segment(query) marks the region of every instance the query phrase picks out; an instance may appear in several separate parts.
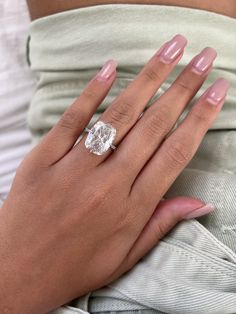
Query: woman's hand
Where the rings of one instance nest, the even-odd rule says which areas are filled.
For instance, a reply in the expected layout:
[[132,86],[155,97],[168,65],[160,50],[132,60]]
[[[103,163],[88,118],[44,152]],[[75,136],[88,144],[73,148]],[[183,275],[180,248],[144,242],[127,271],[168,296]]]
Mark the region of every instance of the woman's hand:
[[182,36],[178,35],[168,42],[155,54],[130,85],[121,93],[99,119],[115,127],[117,132],[114,144],[118,147],[113,153],[109,151],[102,155],[97,155],[89,151],[85,146],[85,136],[79,143],[75,144],[97,108],[109,91],[116,76],[116,63],[110,60],[88,85],[80,96],[64,114],[58,123],[32,152],[28,154],[19,168],[10,193],[0,213],[0,313],[42,314],[90,291],[109,283],[131,268],[177,223],[182,219],[195,217],[214,210],[211,205],[199,210],[205,204],[199,200],[180,197],[170,200],[161,201],[163,196],[194,155],[206,132],[217,116],[224,102],[228,86],[226,80],[220,79],[201,96],[180,126],[170,133],[178,118],[188,103],[196,93],[206,78],[216,54],[213,49],[208,48],[193,59],[167,91],[139,118],[147,103],[164,81],[182,56],[186,41]]

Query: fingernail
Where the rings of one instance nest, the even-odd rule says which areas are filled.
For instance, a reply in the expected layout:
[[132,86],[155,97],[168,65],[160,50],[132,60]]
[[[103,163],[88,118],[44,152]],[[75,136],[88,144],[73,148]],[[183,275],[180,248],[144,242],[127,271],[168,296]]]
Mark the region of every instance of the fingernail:
[[217,55],[216,51],[212,48],[208,47],[205,47],[193,60],[192,67],[192,71],[197,74],[201,74],[207,71],[210,67],[215,59]]
[[206,95],[207,95],[206,98],[209,103],[213,105],[218,105],[226,96],[227,92],[229,88],[229,82],[226,80],[222,78],[216,80],[214,84],[208,89]]
[[209,213],[213,211],[214,211],[215,208],[213,204],[209,203],[199,208],[195,209],[189,213],[185,216],[185,219],[189,219],[199,217]]
[[164,63],[169,64],[176,60],[179,55],[183,52],[185,45],[186,47],[187,42],[186,38],[181,35],[176,35],[163,47],[165,48],[161,50],[160,55],[160,60]]
[[101,70],[100,70],[96,76],[97,79],[103,81],[104,81],[108,80],[115,71],[116,71],[117,63],[116,61],[111,59],[112,60],[108,60],[103,66]]

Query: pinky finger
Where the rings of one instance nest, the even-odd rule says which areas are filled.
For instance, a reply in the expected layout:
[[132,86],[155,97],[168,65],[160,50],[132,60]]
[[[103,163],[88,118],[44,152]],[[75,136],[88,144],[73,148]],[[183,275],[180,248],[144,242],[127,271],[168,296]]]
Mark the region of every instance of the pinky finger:
[[[146,195],[151,209],[156,203],[157,197],[161,198],[169,188],[191,160],[196,152],[204,136],[216,118],[224,103],[229,84],[225,79],[219,79],[210,87],[209,87],[192,108],[181,123],[166,139],[159,148],[156,153],[139,175],[134,183],[130,194],[139,202],[139,197]],[[160,180],[162,181],[162,185],[160,187]],[[158,190],[159,195],[155,194]]]
[[44,138],[40,144],[33,150],[37,152],[37,155],[41,153],[43,164],[50,165],[54,164],[67,154],[73,146],[89,122],[97,108],[107,95],[116,77],[116,69],[117,63],[113,60],[108,60],[102,68],[88,84],[82,93],[68,109],[64,113],[58,122]]

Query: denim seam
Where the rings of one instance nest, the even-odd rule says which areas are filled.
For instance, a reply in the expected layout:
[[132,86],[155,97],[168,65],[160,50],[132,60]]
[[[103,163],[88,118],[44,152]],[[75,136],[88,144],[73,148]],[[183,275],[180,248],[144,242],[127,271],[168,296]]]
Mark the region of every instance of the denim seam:
[[[170,240],[166,240],[165,243],[172,245],[179,248],[189,254],[193,256],[199,256],[200,259],[206,260],[206,262],[217,264],[220,267],[225,268],[236,273],[236,266],[235,264],[231,265],[233,263],[226,261],[221,258],[217,256],[215,256],[210,253],[203,251],[199,250],[198,248],[192,247],[188,244],[182,242],[178,240],[173,240],[175,241]],[[228,264],[228,263],[232,263],[230,264]]]
[[193,225],[196,230],[201,232],[211,241],[220,249],[226,253],[236,262],[236,254],[229,248],[216,238],[215,238],[213,234],[209,233],[211,232],[209,231],[197,221],[192,221],[193,223]]
[[[206,262],[202,260],[201,260],[196,256],[189,255],[188,252],[183,252],[182,250],[178,250],[177,248],[172,247],[166,243],[162,242],[159,243],[165,246],[162,246],[167,250],[173,252],[174,252],[185,257],[194,261],[201,265],[205,268],[212,270],[219,271],[223,271],[227,270],[227,271],[223,273],[229,276],[235,275],[236,277],[236,270],[235,272],[230,269],[226,266],[225,267],[217,265],[209,265],[209,263],[214,263],[212,262]],[[221,268],[226,268],[224,269]],[[215,260],[214,261],[215,263]],[[217,267],[218,266],[220,267]]]

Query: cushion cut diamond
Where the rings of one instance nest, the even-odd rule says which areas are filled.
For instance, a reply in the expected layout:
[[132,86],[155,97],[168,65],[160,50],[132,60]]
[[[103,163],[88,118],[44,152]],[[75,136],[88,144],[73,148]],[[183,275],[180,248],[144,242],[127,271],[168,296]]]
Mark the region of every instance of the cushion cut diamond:
[[107,124],[101,121],[98,121],[91,129],[89,132],[87,137],[85,143],[86,148],[90,150],[90,152],[95,153],[93,154],[101,155],[108,151],[111,146],[116,135],[116,129],[109,124]]

